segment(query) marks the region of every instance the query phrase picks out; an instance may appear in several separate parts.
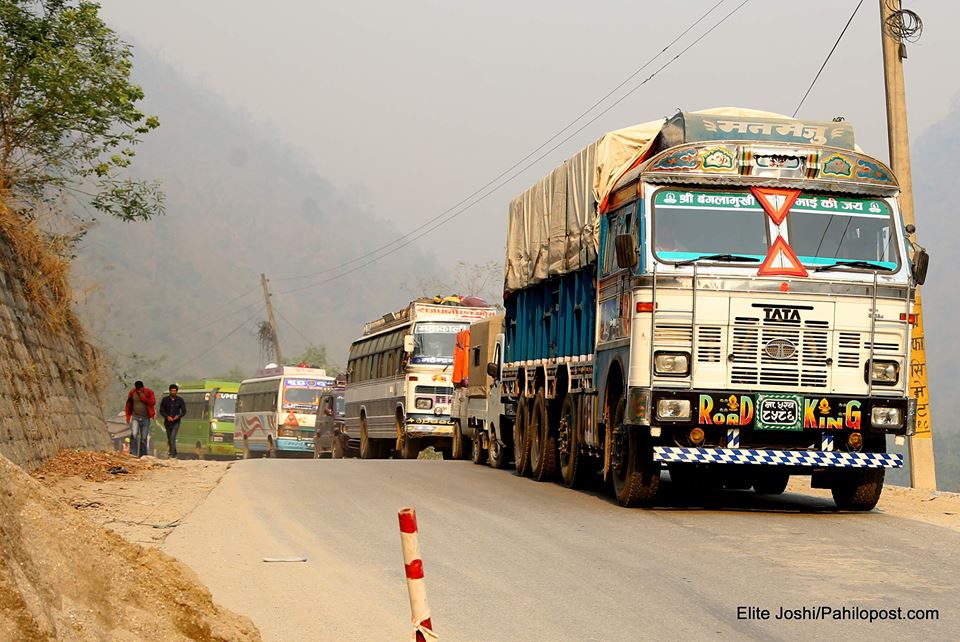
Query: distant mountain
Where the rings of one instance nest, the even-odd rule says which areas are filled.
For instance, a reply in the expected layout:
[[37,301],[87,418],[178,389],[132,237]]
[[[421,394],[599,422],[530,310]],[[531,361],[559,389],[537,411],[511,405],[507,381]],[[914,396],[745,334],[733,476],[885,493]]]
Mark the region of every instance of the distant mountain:
[[957,168],[960,163],[960,96],[958,96],[948,117],[921,133],[913,143],[911,153],[918,241],[931,253],[931,264],[927,282],[923,289],[926,342],[929,370],[934,439],[936,451],[939,487],[944,490],[960,491],[960,425],[956,422],[960,412],[960,397],[957,384],[960,379],[960,333],[956,316],[960,311],[955,257],[959,255],[957,243],[960,238],[960,217],[957,212],[960,201],[960,183],[957,179]]
[[140,363],[166,357],[152,375],[173,380],[225,372],[236,366],[249,373],[257,367],[260,354],[254,331],[255,322],[265,318],[258,274],[265,271],[272,281],[285,357],[299,355],[309,342],[325,344],[333,363],[344,363],[347,348],[363,322],[402,305],[411,295],[402,286],[443,273],[432,259],[413,244],[384,260],[327,285],[297,293],[281,292],[329,278],[329,273],[298,280],[279,279],[334,268],[379,247],[400,233],[390,220],[390,212],[369,212],[358,206],[349,193],[340,193],[314,172],[296,151],[280,144],[215,95],[188,82],[149,53],[140,51],[135,58],[135,76],[146,92],[145,110],[160,117],[162,126],[137,148],[136,175],[161,180],[167,197],[167,215],[147,223],[128,224],[102,219],[84,239],[74,270],[78,299],[92,335],[116,356],[136,352]]

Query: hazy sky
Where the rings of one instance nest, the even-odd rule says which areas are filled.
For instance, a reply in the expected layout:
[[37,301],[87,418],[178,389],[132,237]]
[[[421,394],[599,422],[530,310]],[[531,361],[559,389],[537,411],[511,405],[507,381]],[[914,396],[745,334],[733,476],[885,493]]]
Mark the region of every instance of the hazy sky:
[[[405,231],[440,213],[525,156],[650,59],[713,5],[717,0],[673,2],[539,0],[535,1],[369,0],[275,0],[265,3],[230,0],[102,0],[105,18],[125,36],[151,50],[190,79],[220,95],[277,138],[297,148],[328,181]],[[858,0],[751,1],[655,78],[528,171],[459,219],[424,239],[441,260],[502,261],[508,199],[605,131],[685,110],[734,105],[792,114]],[[860,146],[877,157],[887,157],[878,0],[866,0],[798,117],[824,121],[841,114],[854,124]],[[906,0],[904,6],[917,12],[926,24],[921,41],[908,47],[906,78],[911,134],[916,135],[941,118],[960,93],[960,1]],[[742,2],[727,0],[684,39],[625,86],[614,99],[638,83]],[[344,234],[357,233],[344,221]]]

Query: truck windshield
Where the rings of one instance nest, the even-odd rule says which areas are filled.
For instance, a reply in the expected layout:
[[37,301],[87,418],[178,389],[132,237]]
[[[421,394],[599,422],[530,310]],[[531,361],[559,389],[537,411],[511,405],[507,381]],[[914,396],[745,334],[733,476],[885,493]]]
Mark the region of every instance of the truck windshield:
[[679,261],[695,259],[706,254],[729,254],[763,261],[768,249],[766,215],[757,200],[749,193],[720,192],[692,192],[669,190],[660,190],[655,194],[653,203],[654,221],[654,245],[657,256],[665,261]]
[[887,203],[878,199],[862,199],[803,194],[795,203],[788,216],[790,245],[803,263],[815,265],[829,265],[841,260],[867,261],[891,270],[897,268],[899,264],[894,224],[891,210]]
[[430,322],[420,322],[415,325],[414,334],[414,350],[410,363],[417,364],[452,365],[456,337],[457,333],[467,328],[469,324],[465,323]]
[[237,393],[222,393],[218,392],[216,395],[213,412],[216,419],[227,420],[231,421],[234,419],[237,399]]

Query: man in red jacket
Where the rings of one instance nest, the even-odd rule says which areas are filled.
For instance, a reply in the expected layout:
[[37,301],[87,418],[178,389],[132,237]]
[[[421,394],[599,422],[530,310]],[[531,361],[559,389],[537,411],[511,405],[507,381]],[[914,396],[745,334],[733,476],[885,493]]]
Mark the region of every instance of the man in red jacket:
[[131,455],[139,458],[147,453],[147,448],[150,431],[150,424],[155,414],[156,397],[153,391],[145,386],[142,381],[136,381],[133,389],[129,392],[125,408],[126,418],[131,427]]

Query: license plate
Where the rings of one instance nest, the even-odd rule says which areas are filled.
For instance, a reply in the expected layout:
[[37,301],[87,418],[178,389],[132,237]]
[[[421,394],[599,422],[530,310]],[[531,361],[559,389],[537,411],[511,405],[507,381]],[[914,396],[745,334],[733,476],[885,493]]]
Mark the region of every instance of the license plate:
[[217,442],[221,442],[223,441],[223,437],[219,435],[216,435],[212,436],[212,441]]
[[803,399],[800,395],[780,394],[757,394],[756,430],[763,430],[801,431],[803,428],[802,424],[803,416]]

